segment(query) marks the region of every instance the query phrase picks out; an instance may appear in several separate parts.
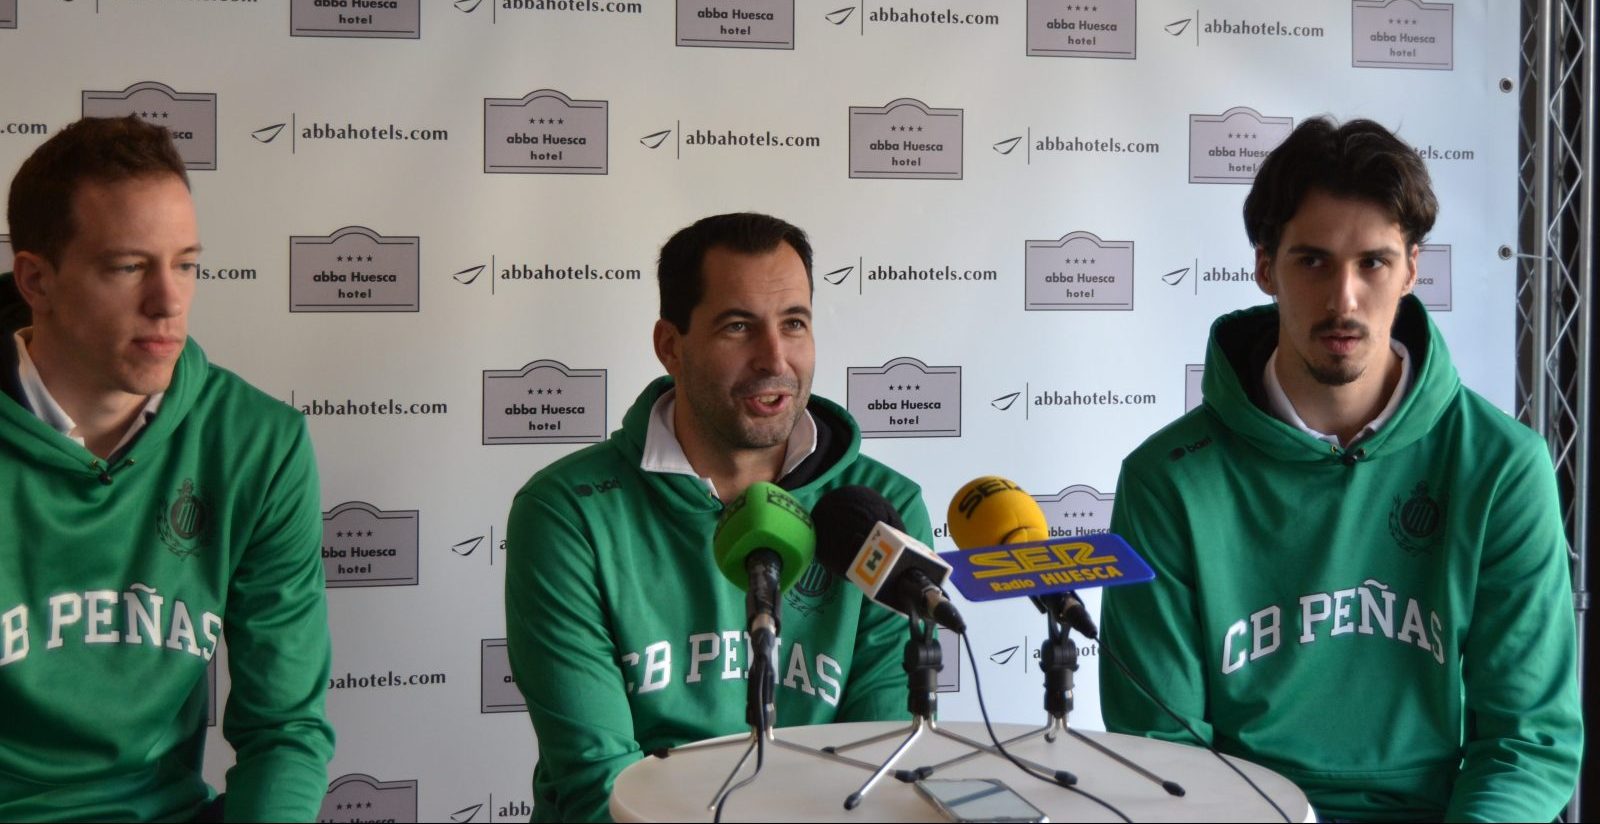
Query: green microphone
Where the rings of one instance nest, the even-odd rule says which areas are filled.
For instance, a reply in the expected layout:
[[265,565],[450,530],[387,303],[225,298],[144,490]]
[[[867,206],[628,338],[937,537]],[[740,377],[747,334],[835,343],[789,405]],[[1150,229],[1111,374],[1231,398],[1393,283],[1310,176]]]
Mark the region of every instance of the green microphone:
[[770,684],[776,678],[775,654],[779,630],[779,596],[798,580],[811,563],[815,550],[815,534],[809,514],[795,497],[774,484],[757,481],[726,507],[713,536],[713,554],[721,574],[745,591],[751,651],[749,721],[760,729],[758,718],[768,721],[772,715]]

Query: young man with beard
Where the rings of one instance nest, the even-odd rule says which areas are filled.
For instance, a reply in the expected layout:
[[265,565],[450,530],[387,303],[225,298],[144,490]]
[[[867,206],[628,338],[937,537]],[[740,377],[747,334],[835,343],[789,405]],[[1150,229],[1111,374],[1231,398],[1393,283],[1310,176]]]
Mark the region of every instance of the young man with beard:
[[[610,789],[618,773],[649,751],[745,730],[745,593],[719,573],[712,558],[712,534],[724,507],[754,482],[776,482],[809,509],[825,491],[860,484],[878,490],[901,514],[911,535],[931,542],[929,518],[917,485],[860,452],[860,429],[843,407],[810,393],[814,364],[811,248],[802,230],[773,217],[742,212],[705,218],[672,236],[659,259],[660,318],[653,331],[655,353],[668,374],[647,386],[608,440],[570,455],[534,475],[516,496],[508,519],[506,601],[508,648],[514,677],[525,696],[540,750],[533,778],[535,821],[607,820]],[[782,643],[776,661],[778,726],[907,718],[905,676],[900,667],[905,621],[815,565],[784,598]]]
[[[298,413],[210,362],[186,329],[202,250],[185,168],[166,130],[133,118],[80,120],[55,134],[21,165],[8,196],[15,274],[0,276],[0,820],[311,820],[322,804],[334,739],[323,708],[330,653],[320,547],[321,523],[316,467],[305,422]],[[221,727],[237,756],[221,798],[200,777],[208,711],[207,665],[225,638],[231,685]]]
[[[1571,797],[1583,743],[1571,584],[1554,475],[1545,442],[1459,382],[1443,338],[1414,294],[1419,250],[1438,210],[1425,167],[1412,150],[1375,122],[1358,120],[1339,126],[1320,118],[1307,121],[1264,160],[1244,205],[1245,228],[1256,251],[1256,283],[1275,303],[1227,314],[1213,324],[1203,380],[1204,404],[1146,440],[1123,464],[1111,526],[1151,561],[1158,578],[1148,585],[1107,590],[1103,612],[1104,640],[1199,734],[1222,751],[1271,767],[1299,785],[1324,820],[1552,820]],[[1194,740],[1116,667],[1101,665],[1101,701],[1107,729],[1190,743]]]

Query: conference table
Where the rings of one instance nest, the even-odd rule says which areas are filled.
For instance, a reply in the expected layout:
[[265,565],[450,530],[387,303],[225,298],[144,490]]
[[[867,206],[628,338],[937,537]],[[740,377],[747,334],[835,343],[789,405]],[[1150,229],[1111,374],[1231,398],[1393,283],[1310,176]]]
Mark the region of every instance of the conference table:
[[[851,811],[844,808],[845,799],[860,788],[906,736],[900,735],[848,750],[843,745],[910,727],[904,722],[871,722],[782,728],[774,731],[782,746],[767,742],[762,773],[750,784],[734,792],[724,805],[722,821],[782,821],[928,822],[948,820],[910,784],[895,778],[894,771],[935,765],[974,752],[974,757],[936,769],[931,778],[998,778],[1056,822],[1124,820],[1089,797],[1033,777],[992,751],[980,751],[927,729]],[[1053,769],[1069,771],[1078,778],[1075,788],[1100,798],[1133,821],[1315,821],[1303,792],[1285,778],[1261,766],[1229,757],[1278,807],[1282,815],[1213,754],[1202,748],[1113,733],[1075,730],[1048,741],[1041,735],[1005,745],[1008,753]],[[692,743],[637,762],[618,775],[610,801],[611,816],[618,822],[712,821],[711,802],[749,746],[749,733]],[[985,744],[990,740],[981,722],[938,723],[937,728]],[[1003,742],[1038,727],[997,723],[994,730]],[[795,749],[833,747],[854,763]],[[1182,785],[1183,796],[1170,795],[1154,778]],[[1138,766],[1136,770],[1094,747],[1099,744]],[[738,775],[741,779],[750,775],[756,759],[752,756]]]

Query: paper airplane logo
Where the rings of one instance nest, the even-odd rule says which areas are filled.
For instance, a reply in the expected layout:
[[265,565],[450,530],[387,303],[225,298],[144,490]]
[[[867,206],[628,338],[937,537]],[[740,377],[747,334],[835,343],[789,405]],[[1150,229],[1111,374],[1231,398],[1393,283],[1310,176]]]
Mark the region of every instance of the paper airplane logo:
[[672,133],[670,129],[655,132],[640,138],[640,143],[651,149],[655,149],[662,145],[666,138]]
[[263,144],[270,143],[278,137],[287,124],[283,123],[279,123],[253,131],[251,134],[254,139]]

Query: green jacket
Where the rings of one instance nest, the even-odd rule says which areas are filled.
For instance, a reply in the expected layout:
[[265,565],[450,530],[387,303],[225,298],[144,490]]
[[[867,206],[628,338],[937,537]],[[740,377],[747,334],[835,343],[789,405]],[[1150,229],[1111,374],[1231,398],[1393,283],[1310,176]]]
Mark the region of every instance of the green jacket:
[[[1103,602],[1104,639],[1181,715],[1220,750],[1267,766],[1297,783],[1324,819],[1551,820],[1568,801],[1577,780],[1582,743],[1571,583],[1554,475],[1544,441],[1460,383],[1441,337],[1414,296],[1404,299],[1394,332],[1413,355],[1414,383],[1392,419],[1372,436],[1341,450],[1270,416],[1259,400],[1262,370],[1277,339],[1277,310],[1269,305],[1228,314],[1214,323],[1203,378],[1204,404],[1149,438],[1123,463],[1111,526],[1149,560],[1158,577],[1149,585],[1108,589]],[[1193,742],[1114,667],[1101,667],[1101,702],[1107,729]]]
[[[509,656],[514,677],[526,699],[540,750],[533,780],[535,821],[607,820],[610,788],[618,773],[650,751],[746,730],[745,593],[718,573],[711,556],[711,536],[724,506],[690,476],[644,472],[640,465],[652,405],[673,383],[664,377],[645,389],[609,440],[565,457],[533,476],[514,499],[507,527],[506,612]],[[778,666],[777,725],[908,718],[906,676],[900,668],[906,620],[864,598],[858,589],[814,566],[784,598]],[[860,432],[843,408],[813,395],[809,408],[819,427],[819,449],[780,483],[809,508],[827,490],[852,483],[868,486],[883,494],[901,513],[910,534],[931,541],[929,517],[916,484],[859,452]]]
[[236,820],[313,820],[324,798],[334,735],[322,712],[330,652],[325,601],[317,475],[308,433],[301,415],[208,361],[192,338],[185,345],[158,413],[126,449],[107,463],[50,427],[19,402],[13,332],[29,321],[9,276],[0,276],[0,469],[0,820],[144,820],[189,818],[214,795],[200,776],[209,698],[206,668],[223,638],[232,683],[221,724],[238,757],[227,775],[226,817]]

